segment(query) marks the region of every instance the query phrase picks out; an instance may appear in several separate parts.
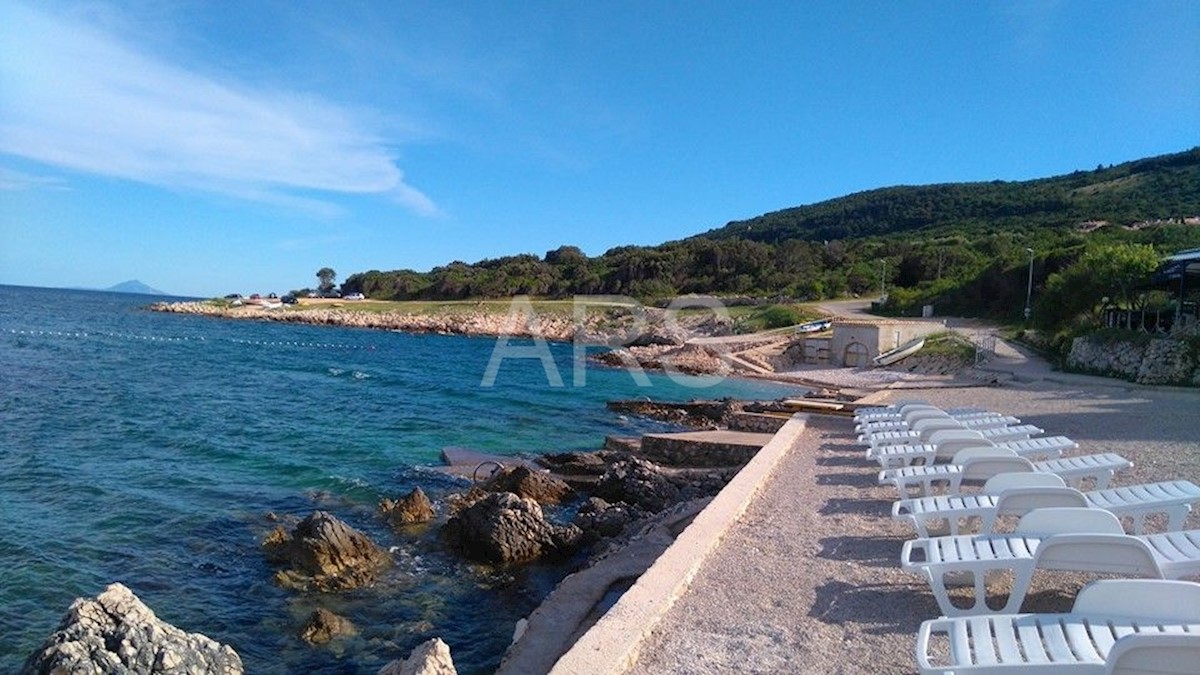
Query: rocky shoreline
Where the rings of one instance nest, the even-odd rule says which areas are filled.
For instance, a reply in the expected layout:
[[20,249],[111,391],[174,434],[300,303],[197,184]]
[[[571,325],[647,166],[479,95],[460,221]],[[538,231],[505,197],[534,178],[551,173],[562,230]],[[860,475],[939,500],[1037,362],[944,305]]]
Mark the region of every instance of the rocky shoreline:
[[510,311],[498,312],[483,307],[459,309],[438,313],[410,313],[394,311],[363,311],[348,307],[268,308],[261,305],[227,305],[213,301],[158,302],[148,307],[152,311],[234,319],[383,330],[417,334],[455,335],[473,337],[539,338],[552,342],[569,342],[611,349],[588,356],[594,362],[614,367],[699,375],[764,375],[772,372],[774,365],[752,357],[748,363],[743,354],[731,359],[731,352],[718,344],[701,344],[690,341],[696,338],[717,338],[731,336],[734,324],[713,314],[682,315],[655,308],[636,306],[615,306],[577,316],[561,312],[528,310],[517,303]]
[[732,330],[730,325],[710,315],[676,317],[661,309],[636,306],[616,306],[579,315],[555,311],[537,311],[532,305],[524,306],[515,302],[509,311],[499,312],[482,307],[468,307],[435,313],[414,313],[394,311],[363,311],[343,306],[284,308],[268,308],[262,305],[229,305],[213,301],[157,302],[149,306],[150,311],[208,316],[231,319],[376,329],[414,333],[487,337],[536,337],[559,342],[581,341],[588,344],[618,346],[633,345],[682,344],[688,337],[726,335]]
[[[475,564],[504,569],[531,563],[561,565],[572,572],[589,567],[628,548],[659,550],[670,537],[650,534],[679,518],[665,514],[696,511],[731,479],[742,465],[692,467],[684,460],[661,464],[648,460],[635,443],[616,449],[548,454],[502,468],[465,491],[442,494],[432,500],[419,488],[379,503],[376,517],[392,529],[401,548],[433,544]],[[116,583],[94,599],[79,599],[72,605],[59,628],[28,660],[22,673],[82,672],[125,673],[192,672],[237,675],[244,671],[233,648],[164,623],[127,588]],[[322,606],[320,598],[372,587],[392,562],[397,547],[383,546],[326,510],[318,509],[305,516],[266,514],[266,522],[276,525],[261,542],[261,554],[276,572],[268,582],[315,601],[318,606],[295,634],[316,649],[358,632],[351,621]],[[617,402],[613,405],[631,414],[645,414],[697,426],[726,421],[747,406],[731,400],[648,406]],[[450,647],[436,639],[420,645],[406,661],[389,663],[379,673],[454,673]],[[769,409],[772,404],[763,401],[756,409]]]

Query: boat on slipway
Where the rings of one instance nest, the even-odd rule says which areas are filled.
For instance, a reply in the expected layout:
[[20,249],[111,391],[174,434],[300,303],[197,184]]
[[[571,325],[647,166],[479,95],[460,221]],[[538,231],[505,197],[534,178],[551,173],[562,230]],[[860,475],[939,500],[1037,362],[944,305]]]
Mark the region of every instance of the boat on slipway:
[[882,366],[886,366],[896,362],[919,351],[925,345],[925,338],[921,337],[899,346],[893,349],[880,354],[873,359],[873,364],[878,367]]

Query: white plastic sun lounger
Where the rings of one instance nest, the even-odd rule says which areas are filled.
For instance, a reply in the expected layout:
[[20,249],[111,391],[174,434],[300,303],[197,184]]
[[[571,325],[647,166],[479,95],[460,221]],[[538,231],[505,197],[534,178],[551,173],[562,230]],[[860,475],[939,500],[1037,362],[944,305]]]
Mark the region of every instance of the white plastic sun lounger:
[[911,488],[916,488],[919,496],[931,495],[935,484],[946,485],[945,494],[959,494],[964,481],[985,480],[1001,473],[1034,471],[1057,474],[1068,484],[1077,487],[1085,480],[1094,480],[1095,489],[1105,489],[1116,471],[1132,467],[1132,462],[1114,453],[1073,456],[1034,462],[1001,448],[989,447],[985,448],[968,448],[957,453],[951,463],[905,467],[880,471],[878,479],[880,484],[890,483],[896,486],[902,498],[908,498]]
[[962,534],[961,525],[979,518],[979,532],[986,533],[993,531],[998,516],[1021,516],[1037,508],[1056,507],[1088,507],[1104,509],[1119,517],[1131,517],[1133,534],[1143,534],[1147,516],[1160,512],[1167,516],[1166,531],[1180,530],[1194,504],[1200,503],[1200,487],[1188,481],[1178,480],[1102,489],[1082,492],[1067,486],[1060,476],[1047,473],[1028,472],[997,475],[987,481],[979,493],[964,495],[941,495],[898,500],[892,506],[892,518],[910,522],[920,537],[929,537],[928,527],[931,522],[945,521],[950,535]]
[[916,646],[916,658],[921,675],[1005,675],[1099,675],[1107,673],[1180,675],[1196,673],[1197,638],[1200,634],[1200,584],[1181,581],[1145,580],[1107,580],[1090,583],[1079,592],[1070,613],[1046,614],[1011,614],[983,617],[943,618],[925,621],[919,629]]
[[[926,577],[944,616],[974,615],[992,612],[1011,613],[1019,610],[1037,570],[1063,570],[1127,576],[1177,579],[1200,574],[1200,530],[1147,535],[1126,535],[1115,515],[1105,510],[1086,508],[1050,508],[1035,510],[1022,517],[1014,534],[962,535],[909,540],[902,548],[901,568]],[[1012,583],[1007,602],[1001,609],[993,610],[986,604],[988,572],[1011,571]],[[947,576],[956,582],[964,571],[973,576],[974,602],[968,607],[954,607],[948,593]]]
[[865,454],[868,459],[874,459],[882,453],[904,452],[903,448],[927,445],[934,446],[940,459],[952,458],[959,450],[971,447],[988,446],[1015,440],[1027,440],[1031,435],[1023,432],[1028,430],[1014,427],[975,430],[959,428],[932,430],[922,434],[922,441],[907,443],[886,443],[866,448]]
[[[871,434],[886,431],[892,431],[909,429],[918,421],[932,419],[963,423],[978,423],[982,421],[1001,419],[1017,419],[994,412],[981,412],[961,413],[952,415],[943,411],[935,409],[921,409],[906,412],[899,417],[866,421],[857,423],[854,430],[862,434]],[[1008,422],[1013,425],[1018,422]]]
[[1024,439],[1041,434],[1044,430],[1033,425],[1018,424],[1014,425],[989,427],[984,426],[968,427],[957,426],[953,427],[928,425],[921,431],[911,430],[882,432],[860,442],[867,445],[873,450],[890,445],[900,445],[936,442],[935,434],[951,431],[971,430],[979,433],[983,439],[995,442]]
[[870,406],[858,408],[854,414],[855,421],[859,422],[898,417],[909,411],[920,410],[938,410],[951,415],[987,412],[983,408],[968,406],[942,408],[922,400],[902,400],[888,406]]
[[1079,444],[1064,436],[1045,437],[1022,439],[993,443],[974,435],[959,439],[949,439],[937,444],[930,443],[913,445],[901,445],[883,446],[870,453],[870,457],[878,462],[883,469],[896,468],[921,464],[927,465],[951,459],[958,451],[967,447],[997,447],[1009,450],[1022,457],[1048,459],[1060,457],[1063,452],[1077,448]]
[[859,443],[871,446],[900,443],[925,441],[933,431],[952,429],[966,429],[981,430],[1013,427],[1020,424],[1020,419],[1013,417],[989,413],[961,419],[947,417],[925,417],[915,420],[911,424],[889,423],[870,428],[858,435],[857,439]]

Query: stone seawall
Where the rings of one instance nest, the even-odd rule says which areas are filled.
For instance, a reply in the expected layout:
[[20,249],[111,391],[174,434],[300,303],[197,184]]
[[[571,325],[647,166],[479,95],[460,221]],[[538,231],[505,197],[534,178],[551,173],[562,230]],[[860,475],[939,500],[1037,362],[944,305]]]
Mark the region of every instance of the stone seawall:
[[1092,336],[1079,337],[1074,340],[1067,361],[1067,366],[1074,370],[1111,375],[1143,384],[1200,386],[1200,349],[1196,348],[1200,340],[1200,329],[1194,327],[1170,337],[1147,337],[1143,335],[1132,335],[1126,340]]

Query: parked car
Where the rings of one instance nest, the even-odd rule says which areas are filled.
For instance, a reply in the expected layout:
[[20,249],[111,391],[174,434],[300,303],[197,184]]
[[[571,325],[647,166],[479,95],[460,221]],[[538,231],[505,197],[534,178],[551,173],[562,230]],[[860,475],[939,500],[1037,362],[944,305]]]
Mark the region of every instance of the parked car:
[[344,297],[345,300],[365,300],[365,296],[361,293],[352,293],[345,296]]
[[287,294],[281,297],[280,300],[283,304],[297,304],[298,300],[295,295]]

